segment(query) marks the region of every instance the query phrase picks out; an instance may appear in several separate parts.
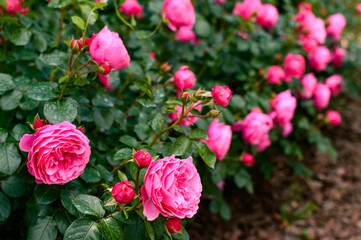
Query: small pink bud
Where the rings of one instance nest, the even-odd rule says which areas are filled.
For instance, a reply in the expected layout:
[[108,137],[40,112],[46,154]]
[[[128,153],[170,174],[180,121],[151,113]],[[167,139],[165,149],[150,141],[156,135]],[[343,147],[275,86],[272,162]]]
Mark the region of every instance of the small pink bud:
[[77,130],[81,131],[84,135],[85,133],[85,132],[83,128],[82,127],[78,127]]
[[189,102],[187,101],[191,99],[191,94],[187,92],[186,92],[181,95],[181,99],[186,103]]
[[99,71],[104,75],[107,75],[109,72],[110,74],[111,68],[108,64],[104,64],[106,65],[103,65],[99,67]]
[[139,167],[143,168],[148,167],[153,158],[151,156],[147,151],[141,150],[134,154],[134,158],[136,161]]
[[255,161],[254,156],[248,153],[245,153],[242,157],[242,159],[243,163],[247,166],[249,166],[253,165]]
[[132,202],[134,198],[135,194],[134,190],[133,189],[133,185],[128,181],[124,180],[114,185],[114,186],[111,192],[112,195],[117,202],[126,204]]
[[82,44],[80,40],[74,40],[74,38],[71,42],[70,46],[73,52],[74,51],[76,52],[82,49]]
[[167,63],[163,63],[160,68],[161,68],[162,71],[166,72],[170,71],[170,67],[168,63],[166,62]]
[[154,59],[156,59],[156,53],[152,52],[148,52],[148,55],[152,57]]
[[47,125],[45,120],[41,119],[39,119],[35,121],[33,125],[33,127],[35,130],[40,128],[46,125]]
[[330,110],[326,112],[326,118],[329,122],[331,125],[336,126],[340,124],[342,120],[341,116],[339,112],[332,110]]
[[216,104],[223,106],[227,106],[230,99],[232,95],[232,91],[230,90],[228,86],[219,86],[217,85],[213,87],[212,92],[213,99]]
[[182,226],[182,223],[180,219],[178,218],[171,218],[167,220],[166,225],[167,228],[170,233],[175,233],[181,230]]

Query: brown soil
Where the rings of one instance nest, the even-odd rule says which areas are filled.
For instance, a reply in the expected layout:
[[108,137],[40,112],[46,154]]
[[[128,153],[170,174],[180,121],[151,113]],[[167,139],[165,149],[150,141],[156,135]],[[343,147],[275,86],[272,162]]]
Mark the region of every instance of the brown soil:
[[255,240],[265,240],[320,239],[325,240],[342,239],[361,239],[361,108],[358,103],[347,104],[347,109],[342,109],[343,121],[340,127],[330,128],[329,134],[335,147],[338,151],[338,158],[334,159],[324,154],[319,154],[314,150],[308,150],[305,160],[314,173],[313,179],[309,179],[305,177],[295,176],[285,163],[286,159],[279,156],[277,170],[271,179],[257,181],[255,187],[255,194],[251,195],[234,187],[232,183],[227,183],[225,191],[226,199],[232,210],[232,219],[228,221],[224,220],[217,214],[209,213],[208,201],[202,201],[199,211],[193,224],[187,227],[191,240],[236,240],[240,239]]

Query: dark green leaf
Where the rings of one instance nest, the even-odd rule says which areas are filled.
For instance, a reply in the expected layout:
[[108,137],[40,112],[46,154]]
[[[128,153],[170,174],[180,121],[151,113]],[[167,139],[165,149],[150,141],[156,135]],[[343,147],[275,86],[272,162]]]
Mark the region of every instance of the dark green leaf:
[[114,113],[111,108],[110,110],[109,108],[103,109],[96,108],[93,113],[94,121],[98,128],[103,131],[105,130],[109,130],[113,124],[114,120]]
[[1,106],[3,110],[12,110],[16,108],[18,106],[23,95],[22,91],[14,90],[11,92],[9,92],[3,95],[3,96],[1,99]]
[[208,140],[208,137],[207,132],[200,128],[197,128],[193,130],[192,131],[190,135],[190,139],[194,140],[198,140],[203,139]]
[[36,37],[35,35],[35,42],[38,50],[41,52],[45,51],[47,48],[47,43],[46,39],[42,36],[41,35],[37,35]]
[[73,220],[73,217],[67,212],[63,210],[61,210],[56,214],[55,218],[58,228],[60,232],[60,233],[64,235],[68,227],[69,227]]
[[173,145],[172,154],[176,155],[177,156],[181,156],[185,154],[188,150],[190,147],[192,143],[187,137],[183,136],[182,136],[178,138],[177,139]]
[[67,54],[58,50],[54,50],[54,51],[40,54],[39,59],[44,63],[51,66],[56,66],[66,63],[67,58]]
[[15,85],[13,81],[11,76],[6,74],[0,73],[0,94],[2,94],[7,91],[12,89],[16,86]]
[[138,142],[137,142],[136,138],[126,135],[124,135],[119,138],[119,141],[126,145],[135,149],[139,146]]
[[4,221],[6,219],[10,216],[11,208],[11,204],[7,196],[0,192],[0,222]]
[[51,0],[53,1],[49,2],[48,7],[55,8],[62,8],[67,6],[71,4],[73,0]]
[[105,240],[111,240],[115,239],[119,240],[123,240],[124,238],[122,227],[119,221],[114,218],[110,217],[108,218],[106,218],[101,221],[100,220],[101,231]]
[[231,210],[230,208],[226,202],[222,201],[220,208],[220,213],[223,219],[230,220],[231,216]]
[[30,87],[27,91],[26,94],[29,98],[40,101],[44,101],[56,98],[57,96],[54,92],[54,87],[57,86],[53,84],[55,83],[43,82],[38,82]]
[[79,176],[88,183],[96,183],[100,181],[101,180],[101,176],[99,172],[95,169],[94,168],[86,167],[83,174]]
[[29,41],[32,34],[30,31],[24,28],[20,28],[20,29],[15,30],[11,37],[11,42],[15,44],[17,46],[21,46],[26,45]]
[[101,240],[102,236],[99,230],[99,227],[97,223],[91,220],[84,218],[82,219],[78,219],[73,222],[66,231],[64,238],[64,240]]
[[0,128],[0,143],[2,143],[6,141],[8,135],[8,131],[6,129],[2,128]]
[[20,197],[25,193],[26,187],[25,183],[24,182],[20,177],[14,176],[10,176],[8,179],[4,180],[1,184],[2,189],[8,196],[13,197]]
[[124,227],[124,239],[128,240],[145,240],[147,239],[144,233],[145,232],[145,228],[143,220],[138,216],[134,214],[130,214],[128,219],[126,221]]
[[120,161],[126,159],[130,159],[132,156],[133,151],[131,149],[127,148],[123,148],[123,149],[118,150],[115,154],[113,158],[114,158],[115,161]]
[[39,204],[45,204],[43,205],[49,204],[57,200],[57,199],[60,195],[61,190],[62,190],[61,186],[57,185],[50,185],[40,184],[35,186],[34,193],[36,199]]
[[21,158],[15,145],[16,144],[10,144],[8,145],[0,145],[0,172],[9,175],[13,174],[16,171],[19,166],[21,162]]
[[44,106],[44,114],[47,119],[52,123],[55,124],[67,121],[71,122],[74,121],[78,113],[78,103],[74,100],[70,98],[66,98],[61,101],[48,101]]
[[26,126],[22,124],[18,124],[16,125],[15,125],[11,132],[11,134],[15,139],[16,141],[20,141],[20,140],[23,136],[25,134],[29,134],[30,132],[27,126]]
[[155,240],[155,235],[154,230],[152,226],[148,221],[144,221],[147,233],[151,240]]
[[72,202],[77,209],[81,212],[85,214],[92,215],[100,218],[104,216],[105,212],[105,211],[99,198],[98,198],[94,196],[82,194],[80,194],[75,196],[72,200]]
[[208,167],[214,168],[214,166],[216,162],[216,156],[214,152],[210,150],[206,143],[202,142],[196,144],[198,151],[201,157]]
[[28,231],[27,240],[55,240],[57,236],[58,231],[56,223],[52,217],[46,216],[48,217],[41,217],[31,224]]

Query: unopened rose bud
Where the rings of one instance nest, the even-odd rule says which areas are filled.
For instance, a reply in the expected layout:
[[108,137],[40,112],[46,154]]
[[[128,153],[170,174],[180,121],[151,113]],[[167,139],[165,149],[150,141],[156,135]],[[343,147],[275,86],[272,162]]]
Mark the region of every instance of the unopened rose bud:
[[254,156],[248,153],[246,153],[242,156],[242,160],[243,162],[246,166],[250,166],[254,164],[255,160]]
[[135,194],[134,190],[133,189],[133,185],[128,181],[124,180],[114,185],[111,192],[112,195],[117,202],[126,204],[132,202],[134,198]]
[[85,132],[83,128],[82,127],[78,127],[77,130],[81,131],[84,135],[85,133]]
[[187,92],[186,92],[182,94],[181,99],[183,102],[187,103],[191,98],[191,94]]
[[334,126],[336,126],[340,124],[342,120],[341,116],[339,112],[332,110],[330,110],[326,112],[326,118],[329,123]]
[[167,72],[170,71],[170,66],[167,62],[160,65],[162,66],[160,67],[163,72]]
[[181,230],[182,226],[182,223],[180,219],[178,218],[171,218],[167,220],[166,225],[167,228],[170,233],[175,233]]
[[219,115],[219,110],[213,109],[209,112],[210,117],[213,118],[217,118]]
[[227,106],[229,101],[232,96],[232,92],[229,88],[228,86],[221,86],[215,85],[217,86],[214,86],[211,93],[212,93],[213,99],[216,104],[223,106]]
[[156,59],[156,53],[152,52],[148,52],[148,55],[152,57],[154,59]]
[[47,125],[45,120],[41,119],[39,119],[35,121],[33,125],[34,130],[36,130],[46,125]]
[[134,154],[134,159],[135,159],[138,166],[142,168],[148,167],[152,160],[152,158],[150,154],[146,151],[142,150],[138,151]]
[[177,88],[185,90],[184,89],[192,88],[195,84],[196,80],[196,77],[194,73],[188,69],[188,66],[182,66],[174,75],[174,84],[175,84]]
[[73,52],[77,52],[82,49],[82,44],[80,40],[74,40],[74,38],[71,42],[70,46]]
[[109,72],[110,74],[111,68],[107,63],[107,65],[103,65],[98,68],[99,72],[103,74],[103,75],[107,75]]

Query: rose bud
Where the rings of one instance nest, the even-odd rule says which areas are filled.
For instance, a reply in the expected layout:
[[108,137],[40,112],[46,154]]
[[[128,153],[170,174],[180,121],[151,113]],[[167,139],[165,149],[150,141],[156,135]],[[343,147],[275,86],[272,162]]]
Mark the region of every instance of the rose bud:
[[110,73],[111,69],[112,68],[108,65],[110,64],[105,64],[103,65],[98,68],[99,72],[100,72],[104,75],[108,75],[106,74]]
[[340,124],[342,120],[341,116],[339,112],[332,110],[330,110],[326,112],[326,118],[331,125],[336,126]]
[[33,125],[34,130],[36,130],[46,125],[47,125],[45,120],[41,119],[39,119],[35,121]]
[[81,131],[84,135],[85,133],[85,132],[83,128],[82,127],[78,127],[77,130]]
[[255,160],[254,156],[248,153],[244,153],[246,154],[243,154],[242,159],[243,163],[247,166],[250,166],[254,164]]
[[166,62],[167,63],[163,63],[160,67],[163,72],[167,72],[170,71],[170,67],[168,63]]
[[194,86],[196,81],[196,78],[193,72],[189,70],[188,71],[188,66],[182,66],[174,75],[174,82],[177,88],[182,89],[186,89],[190,88]]
[[89,46],[92,40],[91,38],[85,38],[84,41],[84,46]]
[[263,26],[261,27],[269,28],[274,27],[277,23],[279,14],[277,8],[271,4],[264,4],[259,11],[256,18],[259,25]]
[[320,110],[327,107],[329,103],[331,95],[331,92],[328,86],[324,84],[320,83],[319,82],[316,86],[314,91],[313,102],[318,110]]
[[237,2],[233,10],[233,15],[239,15],[243,17],[244,19],[249,20],[250,20],[252,16],[256,13],[262,8],[262,4],[260,0],[246,0],[242,2]]
[[82,44],[80,40],[74,40],[74,38],[71,42],[70,47],[71,48],[73,52],[77,52],[82,49]]
[[284,62],[285,71],[286,75],[292,76],[296,78],[299,78],[303,76],[305,69],[305,60],[303,56],[301,55],[299,55],[290,53],[285,57]]
[[117,202],[126,204],[132,202],[134,198],[135,194],[134,190],[133,189],[133,185],[128,181],[124,180],[114,185],[111,192],[112,195]]
[[192,4],[191,0],[165,0],[163,3],[162,9],[162,13],[169,22],[168,26],[172,31],[176,31],[177,30],[181,27],[183,26],[192,28],[196,20],[194,8]]
[[156,53],[154,52],[148,52],[149,57],[150,56],[154,59],[156,59]]
[[171,219],[167,219],[166,226],[169,232],[171,233],[175,233],[181,230],[182,226],[182,223],[180,219],[178,218],[169,218]]
[[135,159],[138,166],[142,168],[148,167],[152,159],[151,155],[146,151],[142,150],[138,151],[134,154],[134,159]]
[[230,99],[232,95],[232,91],[230,90],[228,86],[223,86],[215,85],[212,90],[211,92],[213,97],[214,102],[219,105],[223,106],[227,106]]

